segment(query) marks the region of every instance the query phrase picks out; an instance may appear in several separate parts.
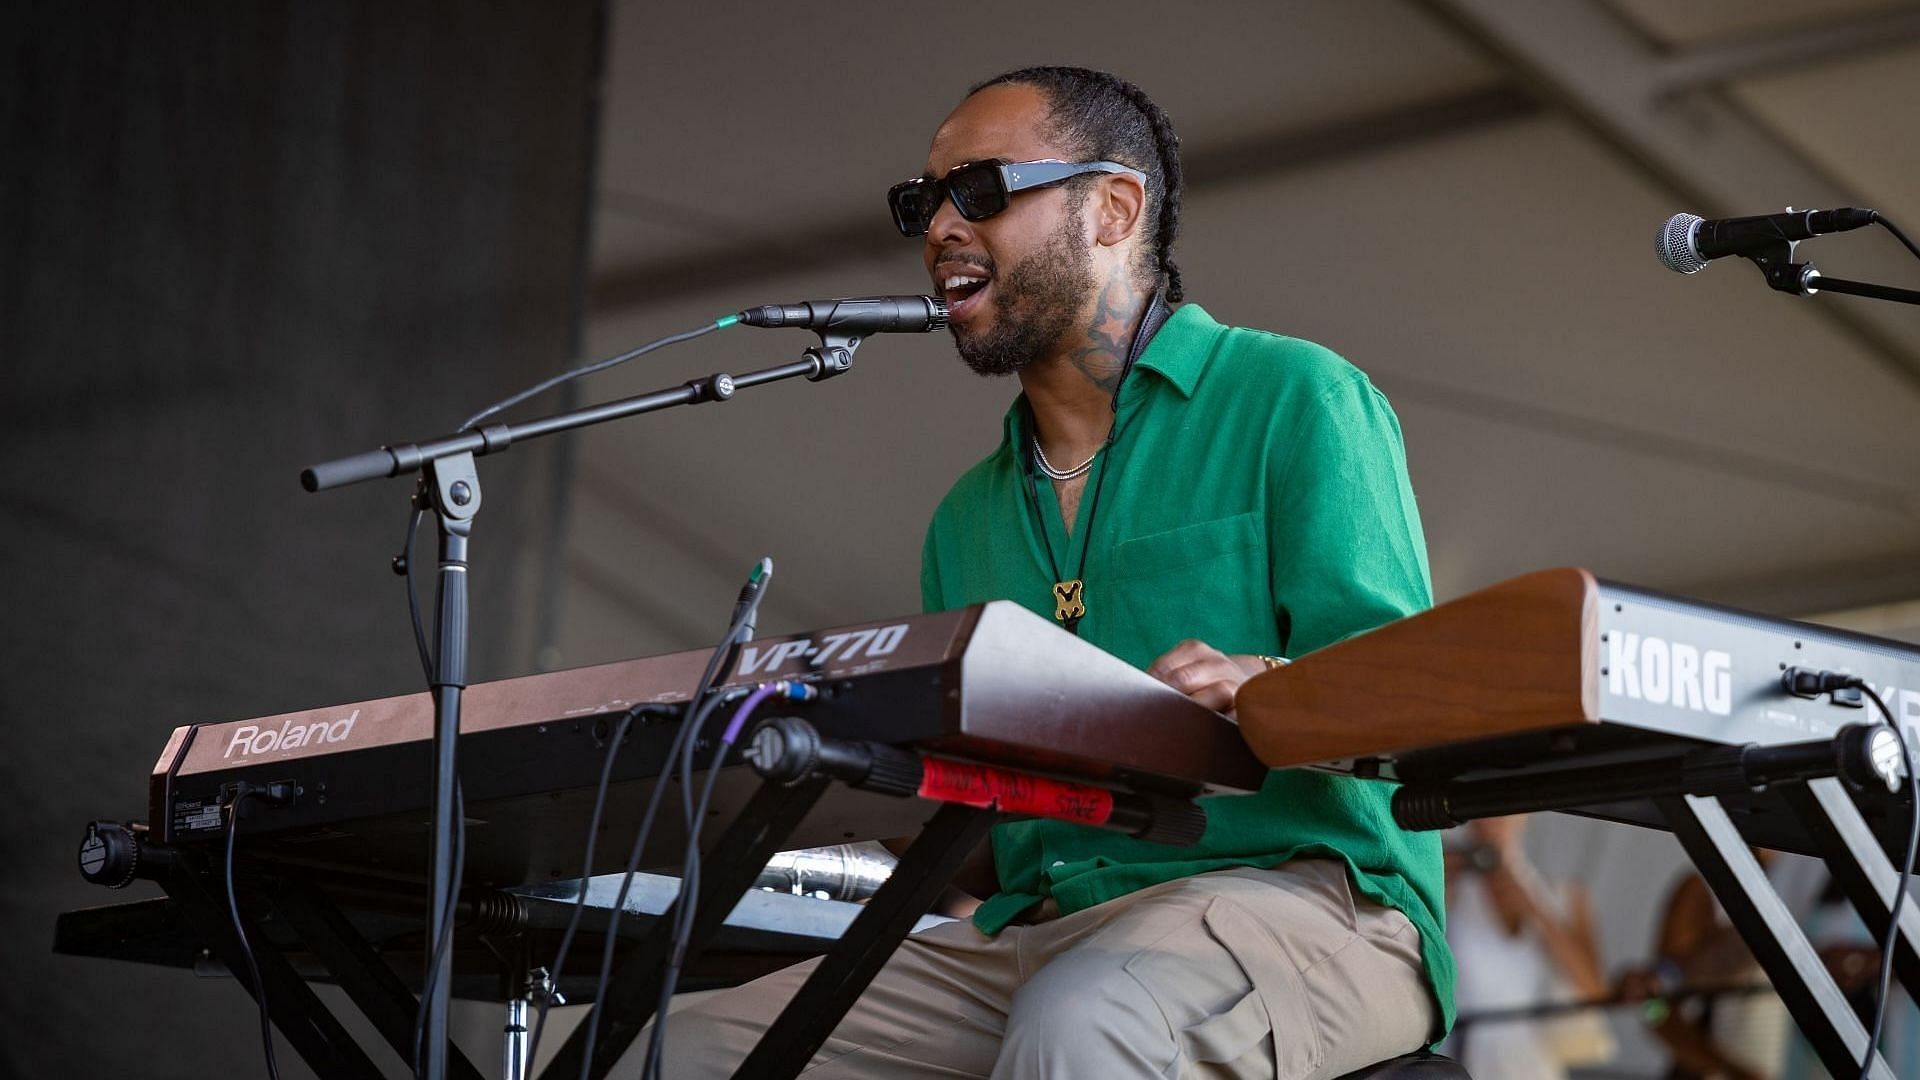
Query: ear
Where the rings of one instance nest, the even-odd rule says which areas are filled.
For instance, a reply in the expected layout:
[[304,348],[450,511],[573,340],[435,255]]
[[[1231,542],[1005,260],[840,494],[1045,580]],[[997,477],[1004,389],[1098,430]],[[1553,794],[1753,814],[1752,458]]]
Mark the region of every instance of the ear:
[[1140,180],[1130,174],[1117,173],[1102,177],[1091,202],[1094,213],[1093,234],[1095,242],[1104,246],[1118,246],[1139,232],[1145,200],[1144,188]]

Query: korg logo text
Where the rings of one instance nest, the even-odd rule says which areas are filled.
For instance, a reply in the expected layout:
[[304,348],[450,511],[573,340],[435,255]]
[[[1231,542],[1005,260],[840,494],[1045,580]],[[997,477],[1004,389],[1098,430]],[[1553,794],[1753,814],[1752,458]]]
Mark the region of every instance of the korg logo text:
[[263,729],[253,724],[242,725],[235,731],[222,757],[231,758],[237,750],[242,757],[278,750],[286,750],[321,742],[336,743],[348,739],[361,711],[357,709],[344,719],[332,722],[320,721],[295,725],[290,718],[278,728]]
[[1639,634],[1615,632],[1607,635],[1607,671],[1609,692],[1618,696],[1723,716],[1731,713],[1731,657],[1722,650],[1701,650],[1694,646]]

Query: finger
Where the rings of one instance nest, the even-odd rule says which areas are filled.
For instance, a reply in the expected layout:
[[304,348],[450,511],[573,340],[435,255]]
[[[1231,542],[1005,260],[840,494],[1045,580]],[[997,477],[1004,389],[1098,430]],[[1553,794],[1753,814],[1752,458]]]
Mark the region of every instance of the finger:
[[1190,692],[1190,696],[1198,703],[1217,712],[1227,712],[1233,708],[1234,697],[1241,680],[1235,679],[1222,679],[1207,684],[1194,691]]
[[1230,663],[1219,659],[1203,658],[1173,668],[1158,676],[1164,683],[1188,694],[1210,683],[1231,677],[1238,672]]
[[1182,642],[1157,658],[1147,669],[1148,673],[1165,681],[1169,673],[1194,661],[1197,657],[1193,655],[1189,642]]
[[1167,672],[1209,657],[1223,655],[1206,643],[1195,639],[1187,639],[1177,644],[1150,665],[1147,672],[1165,681]]

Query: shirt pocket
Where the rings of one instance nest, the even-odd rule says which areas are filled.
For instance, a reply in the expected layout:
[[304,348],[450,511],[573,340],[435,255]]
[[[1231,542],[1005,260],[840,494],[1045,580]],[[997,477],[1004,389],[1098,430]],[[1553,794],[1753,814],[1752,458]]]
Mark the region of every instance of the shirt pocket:
[[1147,645],[1163,650],[1183,638],[1199,638],[1227,651],[1254,651],[1271,647],[1273,612],[1266,562],[1265,541],[1256,512],[1248,512],[1124,540],[1114,548],[1111,571],[1117,605],[1127,612],[1133,625],[1156,639]]

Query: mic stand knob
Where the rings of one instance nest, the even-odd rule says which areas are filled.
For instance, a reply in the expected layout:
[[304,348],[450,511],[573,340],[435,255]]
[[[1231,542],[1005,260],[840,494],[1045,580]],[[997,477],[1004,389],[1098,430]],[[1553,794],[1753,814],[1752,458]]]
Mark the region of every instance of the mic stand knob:
[[821,344],[807,349],[803,355],[814,362],[815,370],[806,377],[811,381],[819,382],[844,373],[851,368],[854,353],[862,341],[861,337],[832,331],[819,331]]
[[1820,275],[1811,262],[1794,262],[1794,252],[1797,242],[1781,240],[1769,244],[1745,256],[1760,269],[1769,287],[1775,290],[1798,296],[1810,295],[1816,291],[1812,282]]
[[123,888],[135,878],[141,869],[141,845],[134,831],[121,823],[109,821],[95,821],[89,823],[79,851],[78,861],[82,876],[91,883],[115,889]]
[[817,730],[804,721],[790,717],[779,717],[762,724],[755,732],[743,755],[763,779],[778,781],[788,786],[795,786],[814,774],[820,763],[821,740]]

